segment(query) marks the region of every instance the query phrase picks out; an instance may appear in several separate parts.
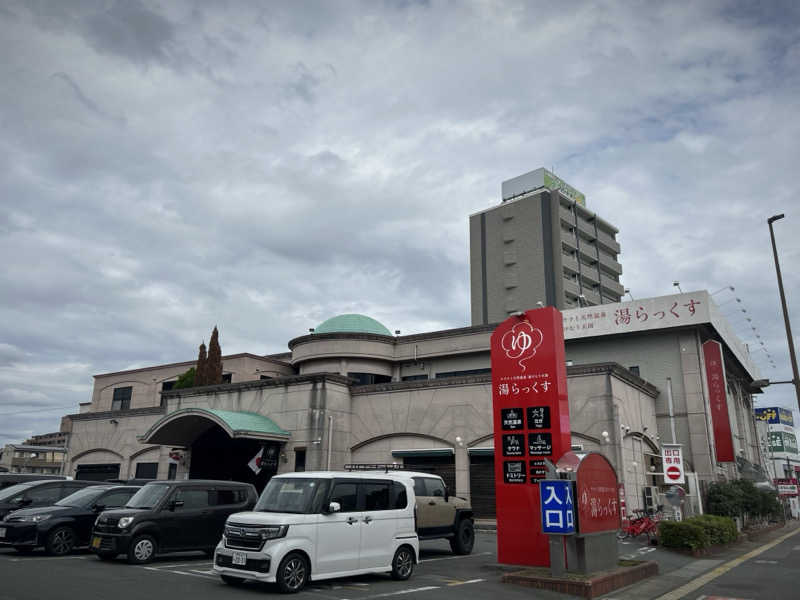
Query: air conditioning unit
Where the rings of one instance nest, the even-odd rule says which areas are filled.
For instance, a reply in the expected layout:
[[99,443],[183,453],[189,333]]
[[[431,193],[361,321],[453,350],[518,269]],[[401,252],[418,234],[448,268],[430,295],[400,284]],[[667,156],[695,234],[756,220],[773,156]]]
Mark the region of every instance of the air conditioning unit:
[[643,487],[643,505],[645,510],[649,512],[654,512],[658,510],[659,500],[659,487],[654,486]]

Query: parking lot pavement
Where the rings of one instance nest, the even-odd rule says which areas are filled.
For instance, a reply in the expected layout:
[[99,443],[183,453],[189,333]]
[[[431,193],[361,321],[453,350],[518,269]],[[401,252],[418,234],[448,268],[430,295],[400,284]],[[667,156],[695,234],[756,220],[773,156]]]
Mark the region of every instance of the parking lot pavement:
[[[172,600],[193,599],[199,594],[207,598],[246,598],[255,594],[279,594],[274,586],[252,582],[238,589],[227,586],[213,573],[211,561],[203,555],[190,553],[161,556],[146,566],[130,566],[122,558],[109,562],[100,561],[92,554],[81,552],[65,557],[49,557],[40,552],[22,556],[10,549],[0,549],[0,600],[55,600],[64,598],[130,600],[168,597]],[[530,597],[530,590],[499,583],[501,571],[496,564],[496,536],[489,532],[478,532],[474,552],[466,556],[453,555],[446,541],[422,542],[421,547],[421,561],[410,580],[400,582],[392,580],[387,574],[313,582],[301,593],[295,596],[298,600],[375,600],[397,596],[435,600],[461,600],[467,592],[470,598],[494,600],[500,595],[505,598]],[[537,598],[548,598],[552,596],[537,593]]]

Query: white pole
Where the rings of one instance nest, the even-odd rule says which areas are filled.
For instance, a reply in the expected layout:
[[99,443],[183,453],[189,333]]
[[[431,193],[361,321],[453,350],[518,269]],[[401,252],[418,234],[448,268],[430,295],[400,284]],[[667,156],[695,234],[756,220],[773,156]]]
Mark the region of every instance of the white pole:
[[331,469],[332,444],[333,426],[333,416],[331,415],[328,417],[329,421],[328,441],[327,464],[327,470],[330,471]]
[[669,415],[670,425],[672,440],[673,444],[677,443],[676,438],[676,432],[675,425],[673,408],[673,404],[672,383],[671,378],[667,377],[667,382],[668,411]]

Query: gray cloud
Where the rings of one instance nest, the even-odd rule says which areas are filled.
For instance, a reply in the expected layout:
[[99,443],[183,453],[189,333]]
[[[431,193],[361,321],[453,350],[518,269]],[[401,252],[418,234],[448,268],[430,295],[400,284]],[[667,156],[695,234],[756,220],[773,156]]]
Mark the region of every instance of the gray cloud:
[[[743,302],[724,304],[725,313],[767,368],[761,339],[779,366],[765,374],[784,380],[789,371],[765,218],[784,211],[787,220],[775,224],[790,302],[800,294],[794,192],[800,125],[795,116],[800,80],[797,3],[773,3],[766,7],[726,2],[637,6],[606,2],[542,5],[511,1],[498,5],[427,2],[154,3],[89,1],[6,4],[0,26],[0,77],[0,252],[6,259],[0,274],[0,390],[3,430],[0,443],[58,427],[59,416],[90,396],[92,374],[193,358],[199,341],[218,323],[224,352],[281,352],[289,340],[338,312],[364,312],[405,333],[466,325],[469,320],[467,215],[499,202],[500,181],[540,166],[552,167],[588,197],[588,206],[619,227],[624,281],[636,298],[671,293],[674,279],[685,289],[734,287]],[[761,402],[791,405],[791,390],[770,388]],[[20,413],[25,396],[51,412]],[[714,297],[723,303],[734,295],[723,291]]]

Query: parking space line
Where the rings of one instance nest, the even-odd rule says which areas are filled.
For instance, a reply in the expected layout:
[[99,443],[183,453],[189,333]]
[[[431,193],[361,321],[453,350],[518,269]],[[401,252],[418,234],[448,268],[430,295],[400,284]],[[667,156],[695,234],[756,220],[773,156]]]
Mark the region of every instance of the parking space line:
[[[440,589],[440,586],[422,586],[424,587],[414,588],[402,590],[374,595],[358,597],[360,598],[357,600],[369,600],[413,593],[432,590],[436,589]],[[341,600],[347,600],[346,598]]]
[[203,575],[198,573],[181,571],[175,570],[165,569],[161,569],[153,567],[142,567],[145,569],[153,571],[162,572],[172,573],[182,575],[198,577],[209,579],[216,579],[216,577],[211,577],[207,575]]
[[84,560],[94,557],[92,556],[63,556],[61,557],[34,557],[14,558],[8,557],[10,558],[6,559],[12,562],[16,562],[25,561],[23,562],[38,561],[67,560],[71,559]]
[[197,561],[193,561],[195,562],[160,565],[159,564],[153,565],[147,568],[158,568],[162,569],[183,567],[213,566],[213,562]]
[[453,586],[457,586],[476,583],[485,581],[485,579],[472,579],[474,580],[469,580],[465,581],[449,583],[447,585],[451,587]]
[[490,552],[485,552],[481,553],[473,554],[461,556],[452,556],[444,557],[429,559],[421,559],[418,563],[423,563],[447,560],[466,559],[474,557],[490,555],[493,554]]

